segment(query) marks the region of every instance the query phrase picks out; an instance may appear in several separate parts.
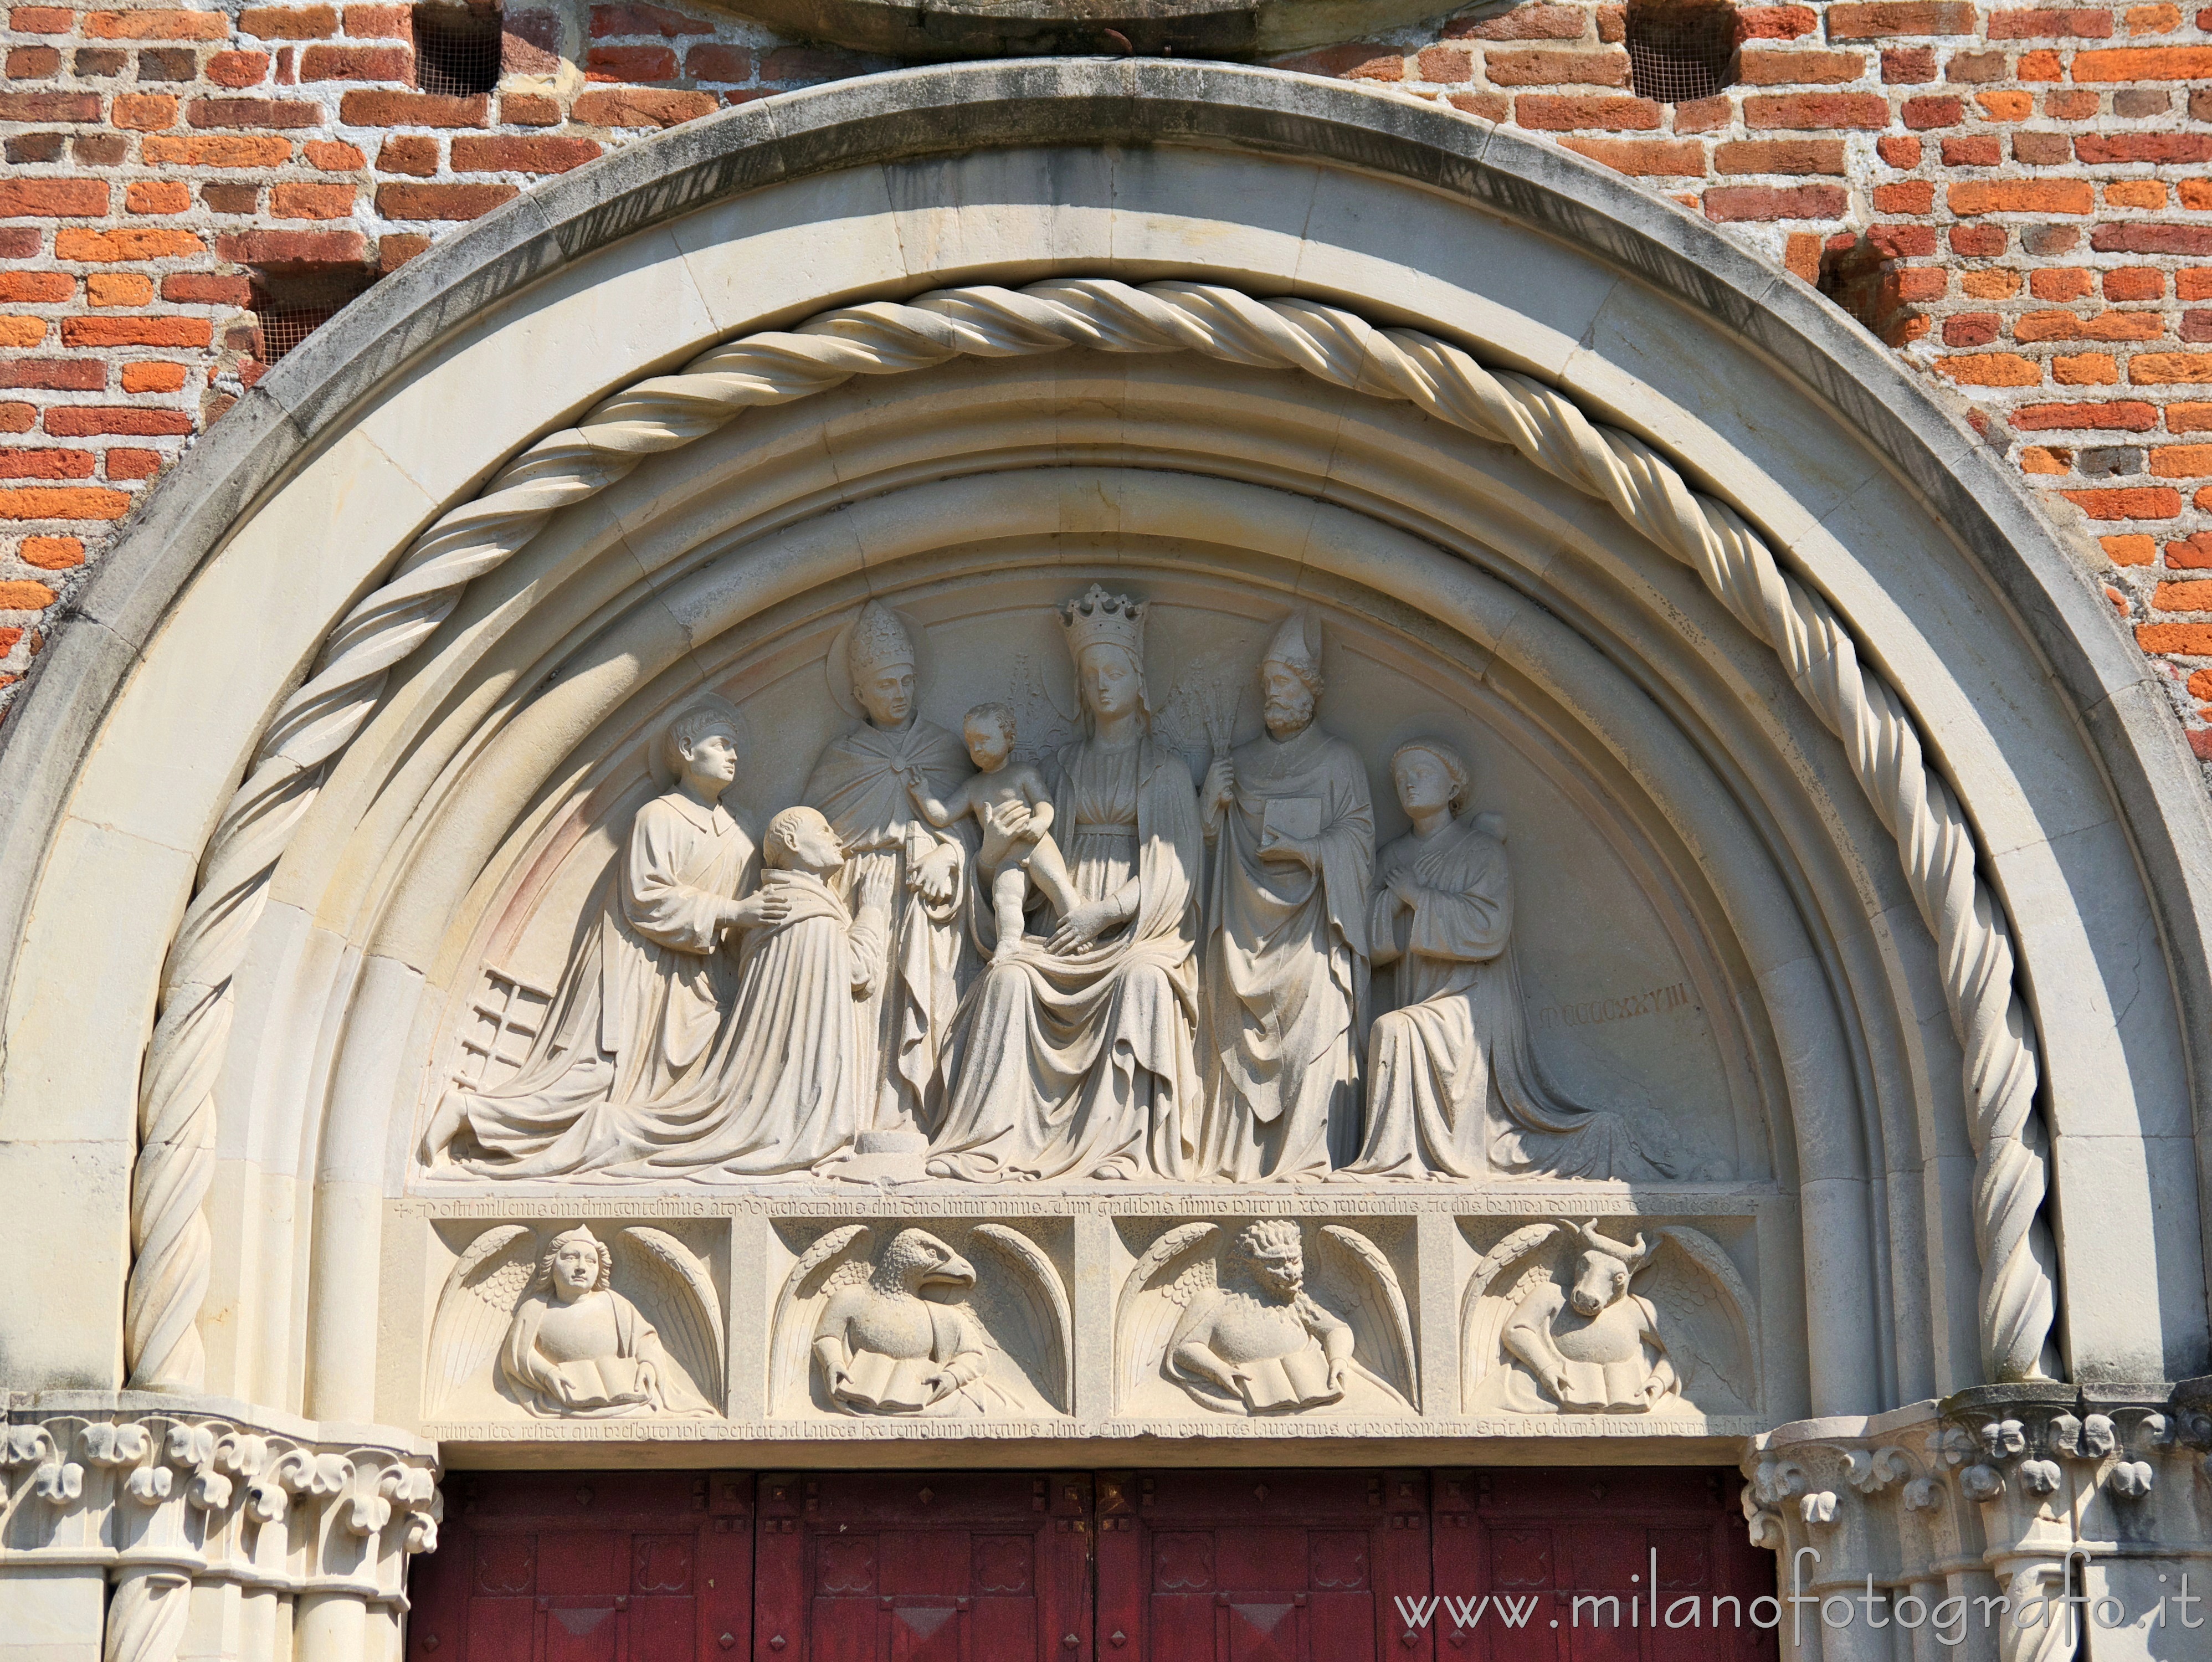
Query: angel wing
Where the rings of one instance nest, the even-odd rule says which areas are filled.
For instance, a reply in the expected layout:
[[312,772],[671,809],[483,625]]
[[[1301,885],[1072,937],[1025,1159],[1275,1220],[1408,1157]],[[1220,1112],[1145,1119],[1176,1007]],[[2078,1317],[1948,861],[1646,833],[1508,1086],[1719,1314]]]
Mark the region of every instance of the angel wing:
[[969,1302],[977,1307],[972,1318],[990,1339],[1001,1333],[1013,1339],[1018,1330],[1028,1340],[1010,1360],[1011,1365],[1033,1383],[1049,1406],[1062,1413],[1072,1412],[1070,1392],[1073,1372],[1073,1328],[1070,1302],[1058,1272],[1044,1251],[1027,1236],[1000,1224],[983,1223],[972,1230],[972,1240],[989,1247],[1007,1274],[981,1279]]
[[1060,708],[1032,658],[1026,652],[1014,654],[1008,664],[1012,684],[1007,702],[1015,708],[1018,734],[1017,755],[1034,764],[1042,764],[1076,736],[1076,716]]
[[[1220,1234],[1218,1226],[1202,1221],[1181,1225],[1163,1233],[1140,1256],[1125,1280],[1116,1302],[1115,1327],[1119,1363],[1117,1373],[1124,1393],[1142,1388],[1157,1366],[1178,1312],[1188,1306],[1200,1287],[1214,1283],[1214,1262],[1210,1250]],[[1170,1267],[1200,1248],[1209,1249],[1202,1261],[1185,1266],[1169,1286],[1155,1288],[1154,1284]]]
[[1500,1361],[1501,1336],[1508,1319],[1538,1282],[1556,1277],[1556,1267],[1548,1262],[1528,1267],[1508,1284],[1504,1281],[1507,1272],[1525,1264],[1531,1256],[1554,1245],[1563,1234],[1572,1236],[1572,1227],[1561,1222],[1528,1225],[1510,1233],[1479,1262],[1462,1300],[1461,1329],[1464,1336],[1462,1362],[1462,1412],[1472,1408],[1478,1385]]
[[[1632,1291],[1650,1300],[1658,1315],[1660,1330],[1681,1381],[1684,1398],[1705,1413],[1754,1412],[1757,1398],[1757,1348],[1748,1291],[1732,1261],[1711,1238],[1687,1227],[1667,1227],[1659,1231],[1666,1247],[1633,1282]],[[1722,1400],[1714,1385],[1733,1400]]]
[[1354,1328],[1355,1358],[1403,1398],[1409,1409],[1419,1402],[1418,1361],[1408,1308],[1398,1276],[1385,1254],[1367,1237],[1340,1225],[1323,1225],[1320,1232],[1345,1257],[1355,1272],[1351,1279],[1361,1289],[1355,1306],[1340,1313]]
[[659,1331],[664,1348],[686,1373],[703,1401],[718,1408],[727,1401],[723,1379],[726,1349],[719,1300],[705,1263],[678,1239],[661,1230],[633,1225],[619,1231],[617,1243],[628,1286],[623,1289]]
[[535,1232],[525,1225],[502,1225],[484,1232],[468,1245],[447,1278],[437,1304],[428,1354],[423,1393],[425,1417],[441,1417],[476,1397],[488,1408],[497,1399],[495,1356],[535,1270]]
[[830,1289],[830,1282],[853,1271],[863,1278],[867,1272],[866,1262],[856,1255],[866,1249],[873,1233],[866,1224],[853,1224],[833,1229],[822,1235],[802,1254],[787,1278],[774,1310],[769,1382],[770,1412],[795,1413],[810,1400],[809,1374],[816,1306]]

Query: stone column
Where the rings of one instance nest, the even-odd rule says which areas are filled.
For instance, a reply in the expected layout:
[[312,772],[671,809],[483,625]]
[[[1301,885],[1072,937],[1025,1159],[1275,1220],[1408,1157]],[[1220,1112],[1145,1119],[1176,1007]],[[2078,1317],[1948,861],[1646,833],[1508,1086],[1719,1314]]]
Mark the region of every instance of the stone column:
[[1941,1654],[1968,1662],[2062,1662],[2087,1653],[2104,1662],[2212,1655],[2212,1380],[2188,1382],[2163,1396],[2116,1396],[2052,1384],[1986,1387],[1871,1417],[1795,1422],[1759,1438],[1746,1461],[1743,1505],[1754,1542],[1778,1553],[1784,1656],[1829,1662]]

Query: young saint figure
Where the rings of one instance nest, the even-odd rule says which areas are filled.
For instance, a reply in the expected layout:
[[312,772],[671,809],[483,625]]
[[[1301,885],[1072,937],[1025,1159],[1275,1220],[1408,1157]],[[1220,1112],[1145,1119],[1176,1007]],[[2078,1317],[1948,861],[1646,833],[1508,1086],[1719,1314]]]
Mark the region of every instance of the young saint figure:
[[557,1234],[542,1259],[527,1294],[517,1307],[501,1352],[501,1369],[509,1387],[531,1413],[548,1417],[611,1418],[665,1412],[702,1415],[713,1410],[686,1387],[680,1373],[670,1364],[654,1329],[634,1304],[611,1288],[611,1254],[587,1227]]
[[963,736],[976,771],[943,802],[932,796],[919,770],[909,768],[905,776],[916,806],[933,827],[944,828],[964,816],[972,816],[982,837],[975,868],[990,895],[996,936],[991,963],[1002,964],[1018,949],[1023,938],[1025,903],[1031,883],[1057,916],[1064,916],[1079,901],[1063,857],[1050,833],[1054,813],[1048,786],[1034,765],[1009,763],[1017,734],[1013,714],[1004,703],[987,703],[970,709],[963,719]]

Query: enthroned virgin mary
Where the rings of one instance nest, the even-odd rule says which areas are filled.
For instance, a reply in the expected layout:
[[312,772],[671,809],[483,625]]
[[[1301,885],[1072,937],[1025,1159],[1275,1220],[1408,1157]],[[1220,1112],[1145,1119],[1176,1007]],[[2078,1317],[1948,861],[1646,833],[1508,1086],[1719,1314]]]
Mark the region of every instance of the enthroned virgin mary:
[[1198,1091],[1194,1056],[1198,882],[1204,852],[1194,781],[1181,754],[1152,737],[1142,662],[1146,605],[1095,586],[1059,614],[1075,669],[1088,735],[1061,752],[1054,770],[1054,825],[1079,900],[1044,946],[1027,938],[1011,957],[988,969],[963,1001],[947,1038],[940,1077],[945,1097],[927,1166],[932,1175],[974,1180],[1177,1178],[1194,1158]]

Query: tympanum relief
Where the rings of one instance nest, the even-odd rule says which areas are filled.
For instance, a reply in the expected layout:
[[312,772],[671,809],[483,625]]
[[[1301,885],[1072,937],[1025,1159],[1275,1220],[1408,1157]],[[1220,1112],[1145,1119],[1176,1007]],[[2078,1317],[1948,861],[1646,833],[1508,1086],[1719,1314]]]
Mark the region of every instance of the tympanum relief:
[[[449,1085],[433,1104],[418,1154],[432,1177],[615,1181],[896,1179],[990,1184],[1105,1180],[1188,1183],[1674,1178],[1690,1171],[1647,1099],[1584,1106],[1550,1080],[1531,1040],[1504,816],[1477,807],[1483,784],[1462,746],[1418,730],[1387,751],[1390,794],[1410,829],[1377,850],[1370,756],[1323,720],[1329,644],[1318,612],[1295,609],[1251,659],[1152,685],[1152,603],[1096,584],[1052,611],[1077,708],[1037,724],[1036,673],[1009,654],[999,696],[968,708],[959,738],[921,715],[916,626],[882,603],[868,602],[831,643],[829,692],[856,719],[822,751],[795,802],[760,803],[764,828],[732,806],[763,748],[733,707],[706,697],[679,710],[658,739],[671,787],[639,807],[519,1067]],[[969,663],[963,686],[988,691],[989,672]]]
[[544,1237],[526,1225],[503,1225],[484,1232],[465,1250],[446,1281],[431,1335],[427,1400],[433,1415],[449,1418],[496,1415],[501,1399],[539,1417],[599,1419],[719,1414],[724,1349],[721,1301],[704,1261],[676,1236],[644,1225],[620,1228],[606,1240],[584,1225]]
[[[1407,1301],[1392,1257],[1367,1234],[1340,1225],[1265,1218],[1239,1226],[1197,1221],[1167,1229],[1137,1257],[1117,1301],[1118,1411],[1127,1415],[1173,1416],[1177,1395],[1212,1413],[1250,1416],[1292,1415],[1318,1412],[1394,1415],[1412,1413],[1418,1393],[1413,1335]],[[1327,1284],[1308,1282],[1309,1240],[1328,1256]]]
[[1710,1416],[1750,1412],[1757,1398],[1750,1298],[1737,1270],[1717,1243],[1699,1231],[1673,1225],[1621,1239],[1595,1224],[1563,1221],[1515,1229],[1483,1257],[1468,1284],[1462,1314],[1466,1353],[1465,1412]]
[[1073,1325],[1061,1274],[1035,1239],[995,1222],[963,1227],[941,1221],[935,1227],[848,1225],[829,1229],[806,1245],[786,1277],[772,1318],[771,1411],[781,1417],[832,1415],[900,1419],[1034,1418],[1066,1412]]

